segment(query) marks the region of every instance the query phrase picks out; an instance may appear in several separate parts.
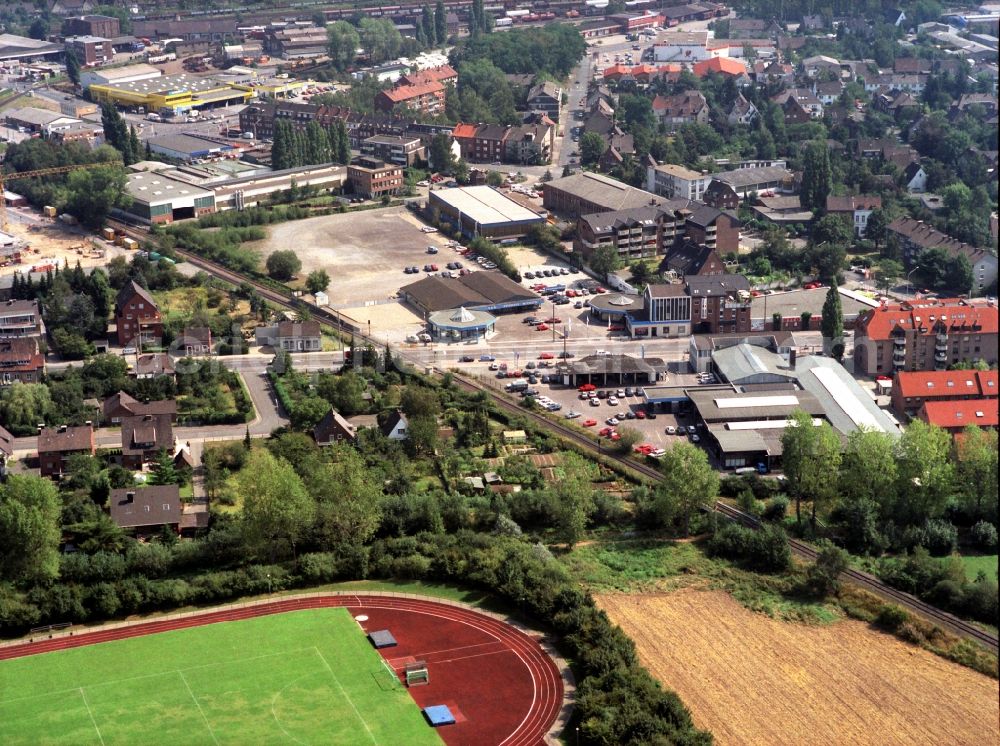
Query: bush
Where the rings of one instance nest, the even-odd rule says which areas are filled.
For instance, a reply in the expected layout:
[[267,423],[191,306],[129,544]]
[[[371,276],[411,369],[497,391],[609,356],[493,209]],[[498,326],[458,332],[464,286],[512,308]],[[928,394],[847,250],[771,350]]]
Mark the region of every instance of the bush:
[[949,522],[941,519],[927,519],[923,526],[911,526],[903,533],[903,543],[906,548],[921,546],[927,549],[930,554],[937,557],[946,556],[954,552],[958,544],[957,528]]
[[791,554],[787,536],[779,526],[767,525],[758,530],[746,528],[734,523],[727,523],[717,530],[708,542],[708,551],[710,555],[723,557],[734,560],[750,569],[763,572],[782,572],[791,566]]
[[880,611],[875,621],[876,625],[888,631],[893,632],[897,631],[903,624],[910,621],[910,615],[903,608],[893,605],[885,605]]
[[843,550],[826,541],[812,566],[807,570],[806,581],[807,586],[812,593],[818,597],[823,598],[839,589],[839,576],[848,566],[849,555]]
[[978,521],[972,528],[970,534],[975,546],[985,551],[996,550],[998,542],[998,534],[997,529],[993,524],[986,521]]
[[779,495],[767,501],[761,517],[766,521],[779,523],[786,517],[789,504],[788,498],[783,495]]
[[301,261],[293,250],[280,250],[274,252],[269,255],[266,261],[266,269],[269,275],[274,279],[281,281],[286,281],[290,280],[300,271],[302,266]]

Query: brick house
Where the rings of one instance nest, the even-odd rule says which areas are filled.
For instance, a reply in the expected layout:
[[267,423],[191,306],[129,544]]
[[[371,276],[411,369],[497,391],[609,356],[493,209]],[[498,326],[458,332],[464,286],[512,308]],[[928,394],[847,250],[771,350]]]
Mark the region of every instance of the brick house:
[[171,399],[148,401],[139,401],[124,391],[120,391],[106,398],[101,406],[102,419],[105,424],[114,425],[122,424],[123,418],[150,415],[168,415],[171,422],[176,421],[177,406],[176,401]]
[[184,355],[188,356],[203,355],[209,355],[212,351],[212,336],[211,329],[207,327],[185,327],[179,339],[175,340],[175,347],[179,350],[183,349]]
[[40,472],[40,476],[59,479],[65,472],[69,458],[74,455],[81,454],[93,456],[95,452],[94,429],[89,425],[68,427],[64,425],[57,427],[45,427],[39,431],[37,443]]
[[685,222],[685,235],[687,239],[698,245],[704,245],[721,253],[735,253],[739,250],[740,227],[740,221],[735,215],[708,205],[702,205],[693,211],[687,218]]
[[830,195],[827,199],[826,207],[827,213],[840,217],[848,222],[852,226],[855,236],[864,237],[866,232],[868,219],[873,211],[882,207],[881,196],[860,195],[841,197]]
[[526,97],[527,110],[544,112],[553,122],[559,122],[562,94],[562,89],[550,81],[545,81],[531,88]]
[[661,123],[666,125],[668,129],[688,123],[695,123],[708,124],[710,111],[705,96],[698,91],[687,91],[682,93],[670,96],[656,96],[652,103],[653,112]]
[[155,460],[160,450],[164,450],[172,454],[175,442],[172,427],[172,418],[169,413],[125,416],[121,419],[122,466],[129,469],[141,469],[143,464]]
[[403,168],[395,164],[388,164],[381,160],[363,156],[355,159],[347,168],[348,181],[355,193],[369,199],[378,198],[384,195],[394,195],[399,193],[404,184]]
[[356,438],[356,427],[348,421],[335,410],[331,409],[315,427],[313,431],[314,438],[318,445],[328,445],[340,442],[353,442]]
[[143,343],[158,343],[163,333],[162,317],[150,292],[131,279],[117,294],[115,306],[115,318],[118,344],[123,346],[134,345],[138,347]]
[[918,413],[918,418],[929,424],[942,428],[954,436],[962,433],[968,426],[973,425],[985,430],[996,430],[1000,421],[1000,410],[997,399],[979,399],[957,402],[925,402]]
[[9,339],[0,339],[0,387],[9,385],[16,382],[25,383],[33,383],[38,382],[45,371],[45,360],[39,349],[38,339],[33,337],[22,337]]
[[685,277],[688,295],[691,299],[691,334],[743,333],[751,331],[751,303],[749,282],[741,275],[724,274],[720,275],[693,276]]
[[183,507],[180,499],[178,484],[137,487],[121,488],[111,490],[109,501],[110,515],[113,521],[121,528],[131,533],[147,534],[160,531],[164,525],[177,532],[182,519]]
[[672,272],[676,277],[721,275],[726,273],[726,268],[715,249],[689,242],[684,242],[668,250],[659,268],[660,273]]

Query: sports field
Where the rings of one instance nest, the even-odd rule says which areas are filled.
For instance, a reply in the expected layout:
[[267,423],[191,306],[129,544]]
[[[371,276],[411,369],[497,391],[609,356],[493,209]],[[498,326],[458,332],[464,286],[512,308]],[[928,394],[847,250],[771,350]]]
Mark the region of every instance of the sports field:
[[411,697],[370,644],[347,608],[323,608],[202,626],[0,661],[0,744],[244,744],[249,743],[442,744]]

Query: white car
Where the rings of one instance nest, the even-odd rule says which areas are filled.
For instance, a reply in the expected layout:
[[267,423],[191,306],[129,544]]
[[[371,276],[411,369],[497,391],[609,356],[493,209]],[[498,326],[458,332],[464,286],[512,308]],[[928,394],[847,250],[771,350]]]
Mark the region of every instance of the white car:
[[425,233],[433,233],[438,231],[438,229],[432,226],[423,226],[419,229]]
[[570,410],[563,416],[567,419],[573,419],[581,417],[580,413],[573,410]]
[[430,342],[431,340],[431,336],[427,333],[422,333],[418,335],[418,339],[423,342]]
[[619,404],[619,400],[614,396],[609,396],[607,400],[608,405],[611,406],[616,406]]
[[600,400],[596,398],[591,398],[589,401],[590,405],[595,407],[600,406]]
[[131,346],[123,348],[122,352],[123,355],[128,355],[137,354],[137,348]]
[[669,435],[673,435],[676,434],[676,427],[674,426],[667,426],[665,429],[665,433]]
[[430,182],[426,180],[422,180],[417,182],[417,186],[425,187],[429,186]]
[[415,343],[419,341],[417,336],[411,334],[406,337],[405,340],[408,343]]
[[613,426],[617,425],[620,421],[615,417],[610,417],[606,419],[606,424]]

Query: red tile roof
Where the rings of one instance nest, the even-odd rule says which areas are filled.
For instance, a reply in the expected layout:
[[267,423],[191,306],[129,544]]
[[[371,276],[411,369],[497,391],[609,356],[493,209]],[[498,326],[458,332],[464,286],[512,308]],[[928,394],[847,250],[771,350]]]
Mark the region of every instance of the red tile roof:
[[425,95],[436,94],[444,95],[444,86],[438,82],[435,81],[416,85],[405,85],[394,89],[380,92],[381,94],[395,103],[406,101]]
[[476,124],[468,124],[458,123],[453,130],[453,137],[457,139],[466,138],[471,139],[475,137],[478,127]]
[[894,384],[898,389],[900,395],[905,398],[920,398],[924,399],[951,398],[958,396],[997,397],[998,371],[983,371],[967,370],[955,371],[898,372]]
[[746,75],[747,71],[746,67],[740,62],[731,58],[717,57],[701,61],[694,64],[692,69],[695,76],[702,77],[711,72],[719,73],[736,76]]
[[962,429],[970,425],[975,425],[982,428],[996,428],[1000,422],[1000,400],[994,399],[979,399],[977,400],[945,401],[925,402],[920,412],[920,418],[926,422],[947,429]]
[[957,299],[927,299],[898,304],[887,304],[867,312],[858,320],[858,330],[871,340],[887,340],[891,338],[891,332],[898,326],[906,331],[917,330],[919,334],[935,334],[934,327],[939,322],[945,322],[949,333],[960,331],[987,334],[998,334],[998,318],[996,306],[977,302],[971,303]]

